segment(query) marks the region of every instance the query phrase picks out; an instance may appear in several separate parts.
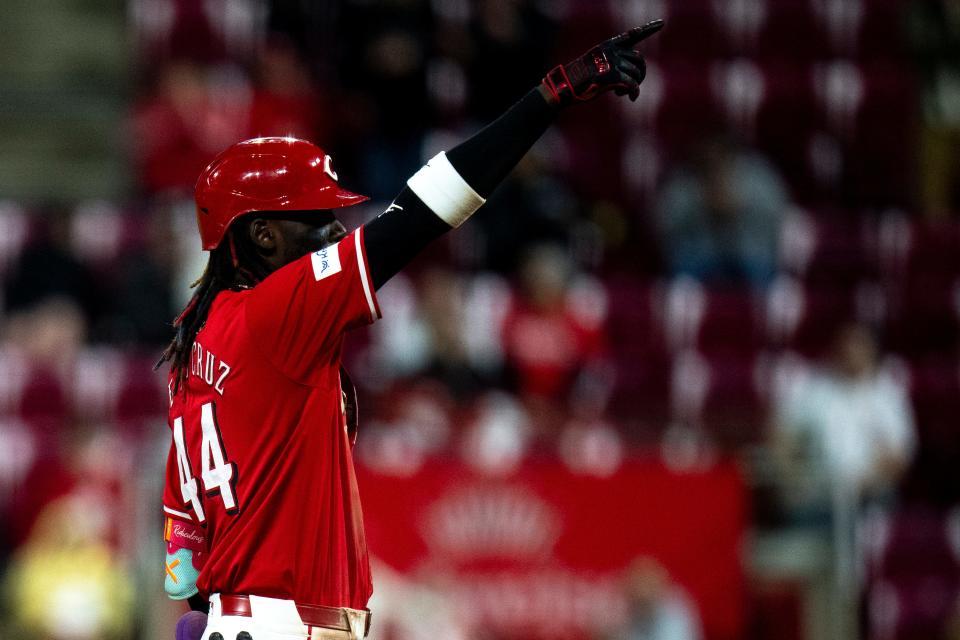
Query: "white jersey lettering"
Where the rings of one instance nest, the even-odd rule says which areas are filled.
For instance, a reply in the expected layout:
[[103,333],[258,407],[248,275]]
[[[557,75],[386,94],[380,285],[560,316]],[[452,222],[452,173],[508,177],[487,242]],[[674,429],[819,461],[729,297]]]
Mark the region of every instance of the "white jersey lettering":
[[224,362],[213,352],[206,349],[198,341],[193,344],[193,358],[191,358],[191,374],[206,384],[212,387],[222,396],[225,390],[225,382],[231,370],[230,365]]

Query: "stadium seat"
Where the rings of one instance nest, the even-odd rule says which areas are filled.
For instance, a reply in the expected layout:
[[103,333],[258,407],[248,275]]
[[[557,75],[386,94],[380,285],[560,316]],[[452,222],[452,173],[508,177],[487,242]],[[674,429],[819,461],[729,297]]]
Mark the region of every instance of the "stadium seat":
[[948,353],[940,354],[912,360],[910,367],[910,387],[913,406],[921,443],[943,450],[951,449],[960,452],[960,441],[957,437],[956,416],[960,415],[960,364],[955,356]]
[[765,413],[757,385],[758,362],[755,354],[739,354],[732,356],[713,357],[707,360],[711,382],[703,404],[701,419],[714,441],[726,448],[732,449],[761,441],[765,422]]
[[930,275],[909,280],[897,299],[897,304],[889,315],[887,330],[892,348],[905,354],[913,356],[957,353],[960,348],[960,277]]
[[35,367],[31,370],[20,399],[19,413],[24,419],[32,421],[50,421],[59,423],[67,420],[71,409],[68,393],[63,381],[57,373],[48,369]]
[[950,542],[949,521],[945,510],[924,505],[911,505],[897,510],[890,522],[884,545],[871,570],[873,578],[868,590],[869,621],[873,632],[870,637],[890,637],[914,639],[938,637],[944,620],[953,612],[960,590],[960,568]]
[[623,424],[631,436],[636,436],[641,432],[658,432],[665,428],[670,416],[670,380],[672,365],[671,359],[664,352],[651,352],[643,356],[619,357],[614,358],[616,378],[610,402],[610,413]]
[[862,280],[878,278],[879,270],[875,253],[865,240],[864,228],[870,226],[869,220],[846,217],[836,211],[827,211],[816,217],[816,246],[802,276],[805,283],[809,286],[842,286],[853,287]]
[[845,194],[853,201],[872,206],[910,205],[913,185],[914,134],[910,125],[918,120],[915,81],[903,65],[890,62],[877,62],[864,66],[864,98],[858,114],[853,140],[847,156],[849,165],[847,176],[850,183],[850,194]]
[[760,349],[764,343],[762,307],[761,301],[751,291],[744,289],[711,291],[696,343],[698,350],[709,355],[749,355]]
[[610,305],[607,323],[607,334],[610,344],[614,345],[618,353],[632,357],[642,357],[649,353],[664,350],[662,326],[654,320],[660,297],[657,288],[645,281],[620,278],[607,283]]
[[794,350],[807,356],[821,355],[829,345],[836,331],[844,321],[857,316],[857,299],[855,287],[806,287],[795,278],[783,277],[777,279],[767,291],[766,327],[769,344],[774,347]]

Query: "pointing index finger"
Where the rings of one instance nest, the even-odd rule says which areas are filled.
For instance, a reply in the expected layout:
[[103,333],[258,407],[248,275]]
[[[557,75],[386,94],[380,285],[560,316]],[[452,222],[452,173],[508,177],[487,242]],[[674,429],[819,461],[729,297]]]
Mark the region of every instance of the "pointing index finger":
[[641,42],[661,30],[664,26],[664,22],[661,18],[649,22],[643,25],[632,29],[618,36],[614,39],[615,43],[620,46],[627,46],[631,47]]

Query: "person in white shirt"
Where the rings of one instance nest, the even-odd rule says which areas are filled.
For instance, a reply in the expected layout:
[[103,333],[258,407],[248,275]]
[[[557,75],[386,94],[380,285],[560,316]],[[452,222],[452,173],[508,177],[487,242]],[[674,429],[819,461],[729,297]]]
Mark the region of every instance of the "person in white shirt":
[[890,368],[881,366],[877,342],[868,327],[853,322],[840,328],[824,366],[805,371],[787,386],[774,403],[774,451],[781,466],[782,507],[788,528],[829,541],[829,557],[821,557],[816,545],[807,548],[812,566],[827,562],[832,574],[830,593],[827,617],[836,637],[858,637],[856,613],[862,586],[867,523],[871,516],[893,508],[897,485],[912,460],[916,447],[916,435],[907,389]]
[[907,391],[904,384],[879,365],[878,345],[870,330],[861,324],[847,324],[839,330],[826,366],[806,372],[779,398],[774,409],[775,421],[775,440],[781,459],[787,462],[787,469],[797,476],[799,493],[794,499],[828,499],[832,488],[848,495],[855,501],[890,494],[912,459],[916,444],[915,429]]

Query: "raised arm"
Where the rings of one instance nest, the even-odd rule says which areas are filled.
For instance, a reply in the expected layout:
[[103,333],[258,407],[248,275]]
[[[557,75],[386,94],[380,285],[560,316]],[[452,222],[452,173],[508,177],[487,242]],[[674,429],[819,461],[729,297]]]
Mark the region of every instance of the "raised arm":
[[664,21],[656,20],[599,44],[571,62],[552,69],[539,85],[487,127],[449,151],[438,154],[414,175],[386,211],[365,225],[364,234],[369,264],[374,286],[378,288],[407,264],[433,240],[464,222],[473,214],[553,122],[560,110],[580,102],[587,102],[608,91],[635,100],[646,72],[643,57],[633,47],[662,28]]

